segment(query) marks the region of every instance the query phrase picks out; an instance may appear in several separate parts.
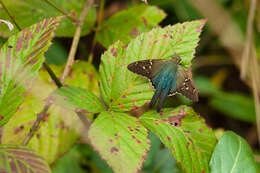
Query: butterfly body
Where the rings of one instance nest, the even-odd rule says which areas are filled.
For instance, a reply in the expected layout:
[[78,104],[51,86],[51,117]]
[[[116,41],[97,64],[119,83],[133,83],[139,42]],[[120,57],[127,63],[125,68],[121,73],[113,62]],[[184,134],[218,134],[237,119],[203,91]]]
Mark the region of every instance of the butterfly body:
[[128,65],[128,69],[133,72],[146,77],[152,82],[152,84],[156,90],[153,96],[149,106],[151,109],[159,98],[159,103],[157,109],[158,113],[162,107],[163,103],[167,96],[176,95],[174,94],[181,93],[186,97],[194,101],[198,101],[198,91],[196,88],[192,79],[191,69],[186,70],[180,64],[180,60],[178,57],[174,57],[168,60],[162,59],[143,60],[134,62]]

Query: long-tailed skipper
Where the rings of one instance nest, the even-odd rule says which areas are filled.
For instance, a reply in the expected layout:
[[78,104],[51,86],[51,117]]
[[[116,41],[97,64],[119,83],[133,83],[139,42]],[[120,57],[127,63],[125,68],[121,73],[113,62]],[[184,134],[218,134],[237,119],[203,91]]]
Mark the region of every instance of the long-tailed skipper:
[[133,72],[140,75],[147,77],[152,83],[152,84],[156,90],[153,96],[149,106],[151,109],[155,104],[159,98],[158,108],[157,106],[157,113],[161,110],[163,103],[167,96],[171,96],[179,93],[183,95],[189,99],[193,101],[198,101],[198,91],[195,86],[192,76],[191,67],[186,70],[180,63],[180,57],[175,56],[171,59],[159,59],[143,60],[134,62],[128,65],[128,69]]

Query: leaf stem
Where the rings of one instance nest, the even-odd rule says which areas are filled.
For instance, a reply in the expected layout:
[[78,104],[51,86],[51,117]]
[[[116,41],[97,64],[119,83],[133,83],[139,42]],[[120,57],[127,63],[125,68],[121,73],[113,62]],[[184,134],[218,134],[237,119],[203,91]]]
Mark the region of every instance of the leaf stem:
[[23,30],[21,28],[17,23],[14,17],[9,11],[4,4],[2,0],[0,0],[0,3],[6,12],[13,22],[19,31]]
[[103,19],[104,12],[105,0],[101,0],[100,5],[98,16],[97,23],[97,29],[96,27],[95,32],[93,40],[91,49],[90,54],[88,60],[89,63],[91,64],[93,60],[93,54],[94,48],[96,44],[97,40],[97,33],[100,29]]
[[89,10],[89,9],[92,5],[94,1],[95,0],[87,0],[80,16],[78,21],[76,30],[74,35],[72,44],[70,50],[68,58],[67,63],[64,70],[61,78],[61,82],[64,83],[65,79],[68,75],[72,65],[74,62],[75,56],[79,41],[82,28],[84,21],[85,18]]
[[78,21],[75,17],[68,13],[63,9],[58,7],[56,4],[49,0],[42,0],[44,1],[48,4],[53,7],[58,11],[65,15],[66,16],[70,17],[68,18],[70,19],[74,22],[77,23]]

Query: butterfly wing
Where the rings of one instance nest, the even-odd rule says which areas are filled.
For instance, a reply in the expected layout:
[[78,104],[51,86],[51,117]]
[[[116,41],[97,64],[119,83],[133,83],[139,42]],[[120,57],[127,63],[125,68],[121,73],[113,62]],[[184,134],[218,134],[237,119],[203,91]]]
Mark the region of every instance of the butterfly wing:
[[156,75],[162,68],[164,64],[167,60],[161,59],[154,59],[150,60],[143,60],[134,62],[128,65],[128,69],[133,72],[140,75],[144,76],[152,80],[152,78],[156,76]]
[[192,76],[191,67],[188,69],[187,70],[185,69],[180,65],[179,64],[177,76],[177,81],[176,92],[179,93],[180,93],[189,99],[193,101],[198,101],[198,91],[193,80]]
[[166,97],[170,92],[171,91],[175,91],[176,87],[177,71],[178,65],[176,60],[174,59],[169,60],[161,59],[154,59],[152,60],[147,60],[137,61],[133,63],[128,65],[128,69],[133,72],[146,77],[149,78],[153,85],[156,90],[153,96],[149,107],[152,108],[155,104],[159,97],[160,97],[160,99],[157,110],[159,112]]

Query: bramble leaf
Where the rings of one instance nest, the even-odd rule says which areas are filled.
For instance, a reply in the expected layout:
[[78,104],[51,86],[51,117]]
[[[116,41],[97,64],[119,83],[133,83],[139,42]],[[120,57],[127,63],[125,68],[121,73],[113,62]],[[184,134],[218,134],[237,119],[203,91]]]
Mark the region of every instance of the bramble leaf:
[[220,139],[217,144],[212,156],[210,163],[211,173],[228,173],[226,172],[233,173],[257,173],[257,166],[255,161],[254,160],[253,153],[250,147],[244,139],[234,133],[235,132],[228,131],[224,133],[224,134]]
[[94,149],[98,151],[101,156],[112,168],[116,173],[130,173],[137,172],[141,167],[147,155],[149,149],[150,143],[148,136],[147,130],[141,125],[137,118],[130,116],[126,113],[110,112],[102,112],[94,122],[91,126],[88,134],[91,142],[94,147]]
[[100,102],[99,98],[89,91],[87,91],[81,88],[69,86],[70,87],[62,87],[56,90],[52,96],[51,95],[51,100],[52,102],[65,108],[73,110],[77,112],[96,113],[100,112],[105,111],[105,106]]
[[42,173],[51,173],[50,167],[49,166],[43,158],[37,154],[32,150],[28,148],[23,146],[5,145],[0,145],[0,172],[9,173],[15,173],[13,172],[20,173],[29,173],[33,172]]
[[47,50],[51,43],[51,39],[53,38],[55,29],[58,25],[61,18],[59,17],[52,18],[46,19],[38,23],[33,25],[10,37],[0,50],[0,74],[1,80],[0,89],[1,87],[0,96],[0,126],[4,125],[11,117],[15,112],[22,102],[25,92],[27,91],[38,72],[44,60],[44,54]]
[[161,10],[157,7],[153,6],[142,5],[138,5],[130,8],[126,10],[121,11],[112,16],[107,20],[105,21],[100,30],[97,34],[97,39],[104,47],[108,48],[110,45],[118,40],[120,40],[125,43],[128,43],[131,39],[136,37],[138,35],[143,32],[148,31],[157,26],[158,23],[163,20],[166,16],[166,14]]
[[[29,143],[28,146],[36,151],[47,160],[48,163],[52,163],[70,149],[75,143],[82,131],[82,123],[77,116],[74,111],[58,107],[59,106],[52,105],[44,117],[39,129]],[[3,128],[1,142],[5,144],[14,144],[21,143],[30,130],[31,127],[36,118],[36,114],[40,112],[45,104],[45,101],[49,94],[57,88],[46,71],[42,69],[39,74],[38,78],[34,81],[33,86],[27,94],[27,96],[18,110],[7,124]],[[93,66],[85,62],[77,61],[72,67],[70,74],[66,80],[66,84],[84,88],[89,91],[97,91],[97,84],[94,83],[97,79],[96,72]],[[52,68],[59,76],[62,72],[63,67],[51,65]],[[77,74],[82,71],[82,74]],[[89,76],[91,73],[91,79]]]
[[212,130],[206,125],[204,120],[195,113],[191,108],[184,106],[180,106],[177,108],[165,108],[160,114],[155,111],[149,111],[143,114],[140,118],[141,123],[159,137],[164,144],[169,148],[177,162],[181,165],[182,169],[186,172],[194,173],[201,172],[209,172],[209,162],[214,148],[216,143],[216,139]]
[[131,72],[127,69],[127,65],[138,60],[171,58],[176,52],[181,58],[184,66],[191,66],[191,61],[194,55],[197,44],[199,40],[199,36],[201,32],[201,28],[204,26],[205,20],[197,20],[199,21],[186,22],[182,24],[178,24],[164,28],[156,28],[149,32],[142,34],[128,44],[128,46],[124,46],[122,42],[117,42],[111,46],[103,55],[101,59],[100,74],[100,90],[102,98],[112,111],[128,111],[134,109],[143,105],[144,103],[149,102],[152,97],[154,91],[146,78],[142,77]]
[[[46,18],[57,16],[61,16],[62,14],[60,12],[45,1],[33,0],[28,0],[24,1],[18,0],[3,0],[3,2],[8,9],[16,20],[19,26],[23,28],[29,26]],[[63,0],[51,0],[51,2],[68,13],[70,15],[78,18],[81,12],[85,2],[84,0],[75,0],[71,1]],[[56,32],[56,36],[63,37],[71,37],[74,35],[76,27],[75,23],[69,18],[65,18],[61,23]],[[91,7],[85,19],[82,29],[81,35],[87,35],[91,29],[94,25],[96,20],[96,12],[94,7]],[[3,28],[1,26],[0,35],[6,35],[8,36],[18,31],[16,27],[11,33],[5,25]],[[10,19],[4,10],[0,10],[0,18],[9,20]]]

